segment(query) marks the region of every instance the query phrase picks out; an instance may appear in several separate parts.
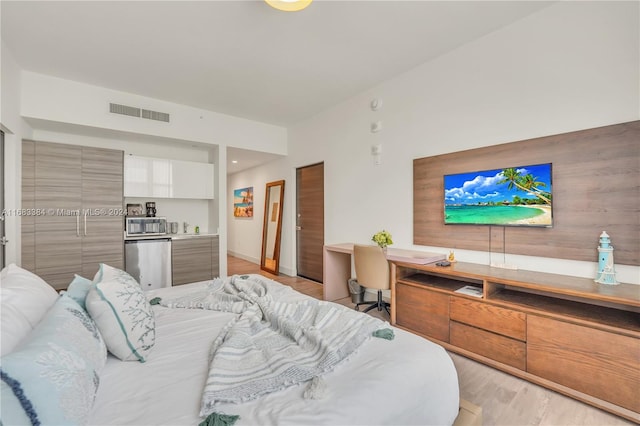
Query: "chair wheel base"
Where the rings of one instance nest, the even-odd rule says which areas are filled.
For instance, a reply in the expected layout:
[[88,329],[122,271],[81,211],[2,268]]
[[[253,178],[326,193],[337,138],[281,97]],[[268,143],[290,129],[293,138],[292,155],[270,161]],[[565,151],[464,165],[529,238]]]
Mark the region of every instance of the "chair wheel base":
[[356,304],[354,308],[356,311],[360,311],[360,305],[368,305],[366,309],[361,312],[366,313],[376,307],[378,311],[382,311],[384,309],[390,316],[390,304],[382,299],[382,292],[380,289],[378,292],[378,300],[373,302],[360,302]]

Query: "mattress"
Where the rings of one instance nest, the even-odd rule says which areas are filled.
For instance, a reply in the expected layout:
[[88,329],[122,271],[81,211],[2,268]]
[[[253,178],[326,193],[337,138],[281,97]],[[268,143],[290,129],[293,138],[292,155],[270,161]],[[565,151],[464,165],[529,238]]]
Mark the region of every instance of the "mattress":
[[[327,387],[322,399],[303,399],[305,384],[281,390],[241,404],[223,404],[217,412],[241,416],[235,425],[369,425],[452,424],[458,414],[459,394],[457,373],[450,357],[442,347],[405,331],[395,328],[395,340],[370,338],[350,358],[322,377]],[[156,321],[156,343],[146,362],[123,362],[110,356],[100,378],[100,383],[89,425],[196,425],[203,420],[199,415],[202,394],[208,370],[208,360],[211,344],[225,324],[233,318],[233,314],[205,310],[169,308],[153,305]],[[147,292],[149,297],[174,297],[205,287],[208,283],[202,282]],[[271,280],[270,293],[280,301],[298,301],[308,297]]]

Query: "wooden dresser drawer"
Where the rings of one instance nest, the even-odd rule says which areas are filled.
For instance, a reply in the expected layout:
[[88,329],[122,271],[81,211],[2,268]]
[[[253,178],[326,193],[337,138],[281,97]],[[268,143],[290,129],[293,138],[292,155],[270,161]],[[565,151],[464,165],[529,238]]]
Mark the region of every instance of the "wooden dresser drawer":
[[523,342],[453,321],[450,322],[450,342],[451,344],[502,363],[509,365],[522,370],[526,369],[526,344]]
[[449,296],[438,292],[434,292],[427,289],[418,288],[398,283],[396,287],[396,324],[422,334],[444,342],[449,342]]
[[527,371],[538,376],[623,407],[640,414],[640,398],[638,394],[640,387],[640,339],[542,317],[530,315],[528,325],[527,360]]
[[452,320],[467,324],[505,336],[524,341],[526,340],[526,313],[491,305],[485,302],[481,302],[459,297],[451,297],[450,315]]

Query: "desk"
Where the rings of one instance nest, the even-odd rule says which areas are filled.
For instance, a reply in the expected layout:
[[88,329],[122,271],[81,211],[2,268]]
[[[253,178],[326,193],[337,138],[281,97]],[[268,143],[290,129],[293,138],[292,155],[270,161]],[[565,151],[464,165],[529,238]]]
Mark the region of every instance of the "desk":
[[[349,297],[348,281],[352,276],[352,256],[354,243],[342,243],[338,244],[326,245],[323,248],[323,300],[333,301],[344,298]],[[387,250],[387,259],[391,261],[400,261],[409,263],[424,264],[436,262],[446,258],[446,254],[433,253],[393,248],[388,247]]]

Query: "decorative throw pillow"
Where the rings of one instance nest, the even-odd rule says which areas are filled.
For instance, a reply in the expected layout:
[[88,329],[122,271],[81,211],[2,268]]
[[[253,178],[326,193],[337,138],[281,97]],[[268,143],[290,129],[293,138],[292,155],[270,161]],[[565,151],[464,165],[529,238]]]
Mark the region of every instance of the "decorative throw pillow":
[[152,308],[138,282],[126,272],[101,263],[99,270],[93,280],[94,284],[87,295],[86,302],[87,310],[96,323],[105,341],[108,351],[123,361],[136,360],[143,362],[155,343],[155,320]]
[[106,362],[106,348],[96,326],[87,313],[70,297],[62,295],[38,325],[14,352],[2,357],[0,369],[0,391],[2,403],[2,424],[54,424],[65,425],[86,424],[89,413],[93,405],[99,382],[99,375]]
[[20,341],[28,335],[58,299],[58,293],[48,284],[38,276],[14,264],[10,264],[0,272],[0,302],[2,306],[0,324],[0,355],[4,355],[12,351]]
[[74,278],[67,288],[66,294],[77,302],[82,308],[86,310],[86,298],[93,284],[91,280],[80,276],[76,274]]

